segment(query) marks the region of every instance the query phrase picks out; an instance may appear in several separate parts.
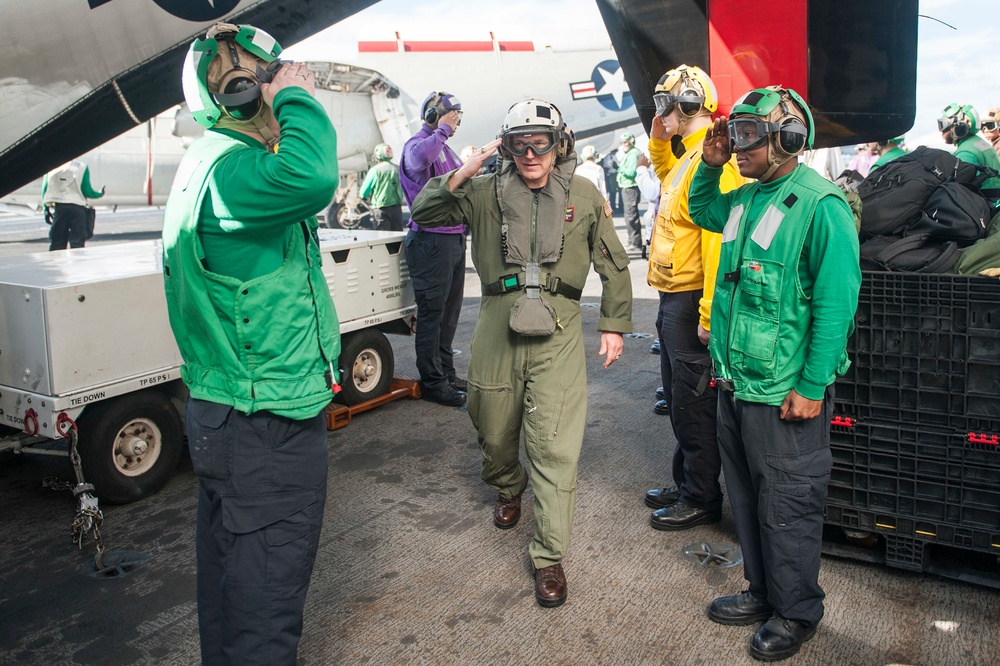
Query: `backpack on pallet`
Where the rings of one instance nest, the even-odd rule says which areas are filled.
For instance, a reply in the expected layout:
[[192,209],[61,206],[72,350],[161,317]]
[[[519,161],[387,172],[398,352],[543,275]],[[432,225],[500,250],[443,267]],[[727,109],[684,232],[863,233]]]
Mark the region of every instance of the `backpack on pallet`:
[[860,265],[862,270],[877,271],[944,273],[952,272],[961,255],[957,244],[952,241],[932,242],[926,233],[906,236],[878,236],[864,241],[860,247]]
[[861,240],[886,235],[902,235],[907,226],[918,221],[921,217],[924,206],[936,188],[944,182],[962,183],[978,187],[987,176],[979,174],[982,168],[962,161],[945,151],[921,146],[910,153],[895,159],[872,172],[857,188],[862,202],[861,223]]

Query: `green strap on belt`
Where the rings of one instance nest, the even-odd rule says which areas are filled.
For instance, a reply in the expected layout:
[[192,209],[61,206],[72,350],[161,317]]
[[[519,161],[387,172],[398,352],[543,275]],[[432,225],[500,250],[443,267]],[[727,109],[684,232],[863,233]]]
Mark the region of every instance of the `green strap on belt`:
[[[525,284],[521,273],[504,275],[492,284],[482,283],[483,294],[496,295],[524,289]],[[557,277],[551,274],[547,274],[541,288],[548,292],[561,295],[572,300],[579,301],[582,295],[582,290],[567,284]]]

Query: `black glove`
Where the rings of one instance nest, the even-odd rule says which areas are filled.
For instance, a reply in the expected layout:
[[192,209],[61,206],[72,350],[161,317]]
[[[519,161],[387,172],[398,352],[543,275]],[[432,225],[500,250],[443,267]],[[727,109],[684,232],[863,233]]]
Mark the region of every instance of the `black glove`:
[[52,209],[46,205],[44,208],[44,219],[46,224],[51,225],[53,224]]

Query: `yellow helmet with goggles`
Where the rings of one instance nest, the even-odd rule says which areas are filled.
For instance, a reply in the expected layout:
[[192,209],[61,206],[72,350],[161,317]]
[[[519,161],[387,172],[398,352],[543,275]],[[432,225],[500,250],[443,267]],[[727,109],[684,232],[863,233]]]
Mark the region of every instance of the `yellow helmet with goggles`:
[[677,109],[682,118],[691,118],[701,115],[710,115],[718,109],[718,95],[713,81],[700,67],[681,65],[662,75],[655,87],[653,97],[657,115],[662,117],[668,115]]

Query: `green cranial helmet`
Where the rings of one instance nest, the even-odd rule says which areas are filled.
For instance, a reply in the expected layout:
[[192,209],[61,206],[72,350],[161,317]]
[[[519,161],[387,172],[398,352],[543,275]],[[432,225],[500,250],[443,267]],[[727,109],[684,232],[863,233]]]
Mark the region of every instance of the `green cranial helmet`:
[[947,143],[952,143],[952,139],[959,140],[975,134],[980,130],[979,116],[973,106],[951,103],[942,111],[942,115],[938,120],[938,127],[940,132],[949,134]]
[[390,161],[393,156],[392,148],[387,144],[381,143],[375,146],[373,155],[376,161]]
[[769,133],[777,134],[777,147],[787,154],[794,155],[813,146],[815,131],[815,124],[808,106],[799,94],[791,89],[784,89],[777,85],[752,90],[738,99],[731,110],[730,117],[741,115],[749,115],[758,116],[770,121]]
[[[270,81],[276,67],[261,67],[260,62],[270,65],[276,62],[283,48],[264,30],[252,26],[219,23],[208,30],[205,38],[197,39],[190,45],[183,67],[182,84],[185,100],[195,120],[204,127],[212,128],[225,113],[239,120],[249,120],[258,115],[261,107],[259,84]],[[208,77],[210,65],[217,55],[222,59],[222,74],[216,91],[209,91]]]

